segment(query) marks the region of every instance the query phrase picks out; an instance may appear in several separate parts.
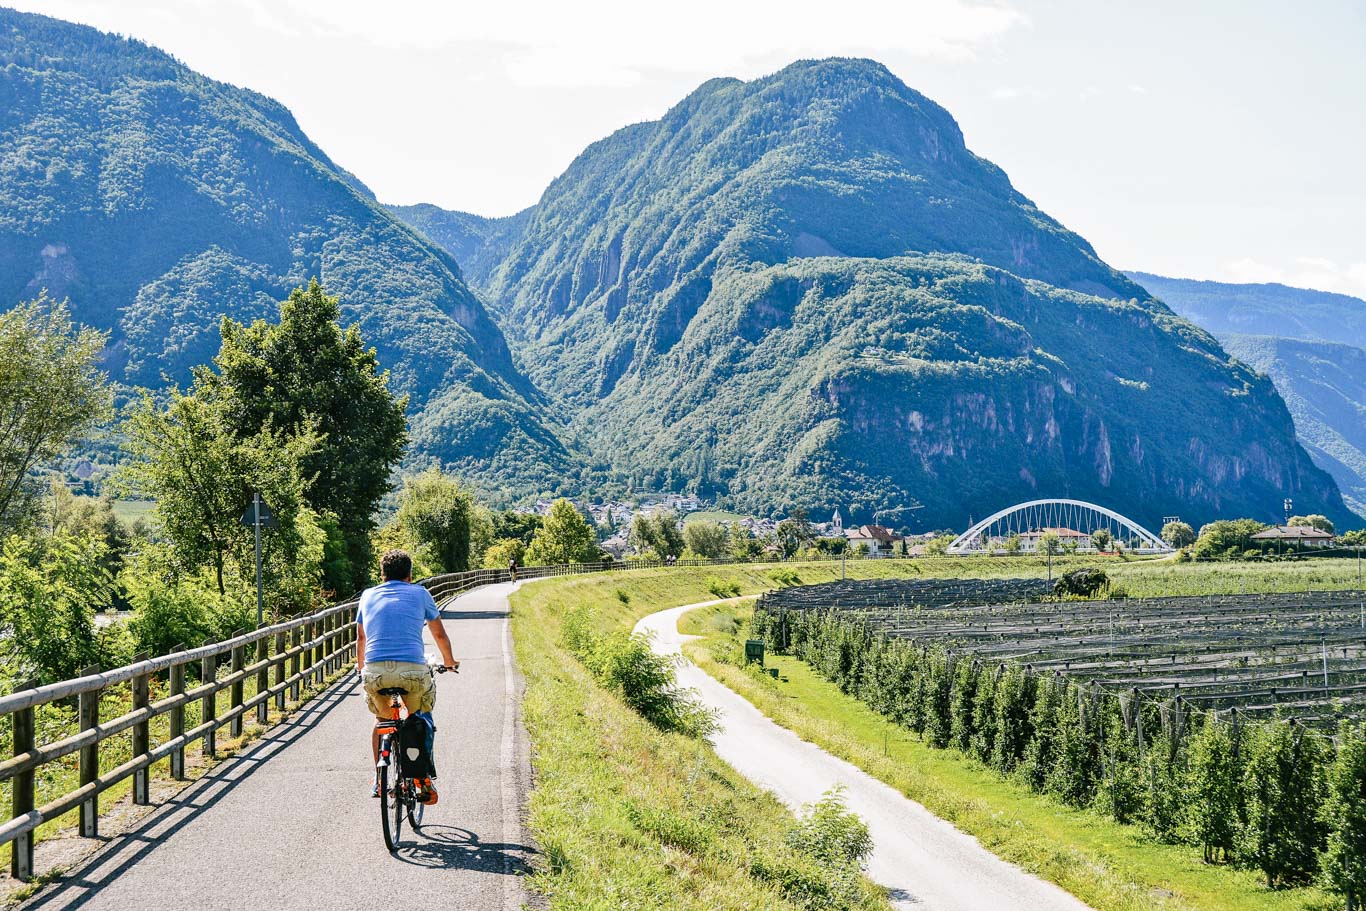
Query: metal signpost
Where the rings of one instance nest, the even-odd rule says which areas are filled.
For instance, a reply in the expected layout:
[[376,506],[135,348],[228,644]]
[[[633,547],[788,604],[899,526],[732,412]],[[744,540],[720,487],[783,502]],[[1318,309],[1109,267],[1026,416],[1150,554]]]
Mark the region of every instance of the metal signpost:
[[259,491],[254,491],[252,502],[241,519],[242,524],[254,528],[255,540],[255,561],[257,608],[257,623],[259,627],[263,621],[262,550],[261,527],[276,527],[277,523],[273,513],[262,497]]

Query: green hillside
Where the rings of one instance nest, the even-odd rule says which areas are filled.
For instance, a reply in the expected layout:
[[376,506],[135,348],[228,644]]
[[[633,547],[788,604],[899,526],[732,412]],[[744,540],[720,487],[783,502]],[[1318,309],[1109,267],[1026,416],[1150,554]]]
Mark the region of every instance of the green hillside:
[[542,396],[514,366],[507,343],[449,254],[388,214],[353,176],[336,166],[304,135],[287,109],[259,94],[204,78],[145,44],[44,17],[0,10],[0,300],[12,302],[47,291],[70,300],[77,319],[111,332],[111,375],[131,383],[160,385],[163,375],[183,384],[191,365],[206,362],[218,349],[218,323],[225,313],[240,320],[275,314],[275,302],[314,275],[341,298],[346,319],[358,322],[400,391],[412,394],[413,449],[419,458],[436,457],[467,471],[488,488],[509,485],[523,491],[553,489],[579,468],[544,417]]
[[1226,335],[1222,341],[1229,352],[1272,378],[1291,412],[1299,437],[1315,461],[1336,479],[1351,509],[1366,517],[1366,350],[1349,345],[1260,336]]
[[1171,278],[1142,272],[1128,272],[1129,276],[1180,314],[1220,337],[1233,333],[1337,342],[1366,348],[1366,300],[1343,294],[1290,287],[1280,284],[1244,284]]
[[[632,125],[589,147],[548,189],[513,238],[461,240],[482,265],[472,271],[534,380],[572,409],[571,422],[596,455],[640,485],[717,493],[739,509],[763,512],[803,506],[819,516],[840,505],[865,522],[875,509],[919,500],[925,509],[905,519],[919,526],[956,526],[1022,498],[1059,495],[1087,496],[1151,523],[1172,512],[1196,522],[1218,515],[1274,516],[1287,493],[1330,514],[1346,514],[1335,486],[1296,445],[1289,416],[1270,383],[1230,359],[1211,337],[1172,313],[1014,189],[1001,169],[971,153],[953,117],[870,60],[802,61],[762,80],[711,80],[655,122]],[[485,264],[506,245],[508,250],[492,270]]]

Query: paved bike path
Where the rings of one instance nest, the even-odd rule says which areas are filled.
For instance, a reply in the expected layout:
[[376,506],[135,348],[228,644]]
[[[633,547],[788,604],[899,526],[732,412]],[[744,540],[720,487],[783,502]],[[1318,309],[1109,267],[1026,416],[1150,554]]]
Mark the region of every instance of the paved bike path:
[[[847,805],[867,823],[875,845],[868,866],[869,878],[890,890],[894,906],[921,911],[1087,911],[1088,907],[1064,890],[992,855],[977,841],[891,787],[771,721],[746,700],[684,658],[676,674],[681,685],[696,689],[705,703],[719,712],[720,731],[711,738],[717,753],[750,780],[767,789],[794,809],[816,801],[834,785],[844,785]],[[688,605],[651,614],[637,622],[636,631],[651,634],[655,652],[680,656],[685,637],[676,630],[680,615],[702,605]]]
[[462,672],[438,676],[436,753],[440,802],[427,810],[424,829],[414,836],[405,824],[401,848],[392,856],[384,849],[377,801],[368,796],[373,773],[369,742],[373,722],[351,673],[234,759],[226,760],[85,863],[23,905],[27,908],[126,911],[133,909],[299,909],[460,908],[513,911],[529,900],[522,879],[534,852],[520,822],[530,779],[529,751],[520,718],[521,679],[512,663],[507,596],[517,586],[504,584],[477,589],[443,605],[443,614]]

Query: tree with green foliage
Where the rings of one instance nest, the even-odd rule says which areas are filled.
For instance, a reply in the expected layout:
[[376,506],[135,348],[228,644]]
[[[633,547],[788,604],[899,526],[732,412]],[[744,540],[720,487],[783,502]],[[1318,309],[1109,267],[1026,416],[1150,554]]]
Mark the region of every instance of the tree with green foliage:
[[11,535],[0,546],[0,659],[0,667],[14,679],[33,678],[45,683],[76,677],[83,668],[102,660],[93,614],[111,604],[112,580],[103,564],[107,555],[104,543],[95,535],[74,536],[59,532],[42,538]]
[[221,640],[254,625],[255,604],[250,592],[239,590],[221,595],[198,574],[186,571],[169,547],[153,542],[144,542],[137,553],[131,557],[120,579],[120,586],[126,591],[132,614],[126,624],[136,651],[157,655],[176,649],[196,646],[208,639]]
[[1360,724],[1345,724],[1340,728],[1337,755],[1326,774],[1326,796],[1321,816],[1328,831],[1327,846],[1322,856],[1323,878],[1332,889],[1345,897],[1348,911],[1355,911],[1366,902],[1366,733]]
[[525,545],[529,545],[542,523],[542,517],[534,513],[511,511],[504,511],[492,515],[492,540],[515,539],[519,540]]
[[486,550],[483,556],[482,567],[486,569],[507,569],[511,564],[524,565],[527,546],[519,538],[504,538],[496,541]]
[[196,394],[214,403],[223,416],[224,430],[240,438],[251,438],[269,427],[297,435],[317,434],[317,445],[305,455],[300,466],[303,477],[310,479],[306,501],[317,512],[334,516],[344,538],[352,574],[350,579],[326,579],[327,586],[337,591],[354,590],[368,582],[371,563],[370,539],[377,505],[390,488],[390,472],[402,456],[407,442],[406,398],[390,392],[388,371],[381,370],[375,350],[364,345],[358,326],[341,329],[339,299],[326,293],[315,279],[305,288],[296,288],[281,305],[279,323],[258,320],[247,327],[225,318],[222,325],[222,346],[213,368],[196,368]]
[[1113,542],[1113,536],[1109,529],[1104,527],[1100,527],[1093,530],[1091,534],[1091,541],[1093,549],[1099,552],[1104,552],[1109,550]]
[[601,555],[592,527],[570,500],[560,498],[552,504],[550,512],[534,535],[525,555],[527,565],[547,565],[596,562]]
[[1053,530],[1046,530],[1039,537],[1037,546],[1039,554],[1050,555],[1057,555],[1062,552],[1061,537]]
[[290,434],[268,427],[247,438],[237,437],[226,425],[216,404],[172,390],[164,408],[148,395],[130,409],[124,425],[130,459],[122,469],[123,484],[157,501],[156,514],[178,559],[188,568],[211,570],[218,595],[227,595],[230,570],[238,582],[254,583],[254,543],[252,531],[240,522],[255,492],[259,490],[273,512],[277,524],[263,529],[263,556],[268,584],[281,610],[294,614],[316,602],[325,548],[316,514],[304,504],[303,463],[319,444],[311,430]]
[[685,546],[684,534],[680,530],[676,514],[670,511],[661,511],[652,515],[638,514],[633,518],[628,540],[638,554],[652,554],[657,558],[677,557],[682,554]]
[[1311,527],[1330,534],[1335,534],[1335,524],[1323,514],[1295,515],[1288,518],[1287,525],[1295,526]]
[[1258,725],[1249,740],[1249,754],[1243,774],[1243,791],[1246,803],[1246,819],[1241,838],[1241,854],[1262,871],[1269,887],[1309,882],[1318,868],[1318,852],[1323,848],[1326,832],[1318,811],[1323,804],[1325,747],[1318,735],[1291,721]]
[[[129,533],[114,513],[112,498],[77,497],[60,481],[53,479],[48,507],[49,516],[48,529],[51,534],[63,533],[74,538],[93,537],[103,542],[106,553],[102,565],[112,578],[118,575],[130,543]],[[115,592],[116,607],[120,605],[120,593]]]
[[1211,719],[1190,739],[1187,772],[1185,833],[1190,840],[1201,845],[1206,863],[1230,860],[1235,847],[1241,813],[1239,789],[1242,775],[1241,758],[1236,753],[1230,724]]
[[693,521],[685,524],[683,533],[686,550],[701,558],[710,559],[718,559],[726,556],[729,546],[729,535],[726,528],[718,523],[709,521]]
[[1012,556],[1017,556],[1023,552],[1023,544],[1021,536],[1016,533],[1012,533],[1005,541],[1003,547],[1005,554]]
[[394,521],[415,547],[427,550],[437,571],[442,573],[461,572],[469,569],[471,564],[471,533],[477,506],[471,493],[455,478],[434,467],[420,475],[405,479]]
[[791,515],[778,523],[775,529],[775,536],[779,551],[783,559],[789,559],[798,553],[814,536],[805,510],[795,509]]
[[1175,549],[1180,549],[1195,544],[1196,536],[1194,529],[1188,523],[1180,521],[1172,521],[1164,524],[1160,533],[1162,540],[1169,546]]
[[54,303],[44,295],[33,301],[22,303],[0,315],[0,529],[15,529],[31,521],[40,490],[30,472],[57,457],[109,414],[111,398],[104,374],[98,369],[107,337],[102,333],[75,325],[65,303]]
[[1199,560],[1220,560],[1239,555],[1253,546],[1251,536],[1264,529],[1266,525],[1258,520],[1249,519],[1218,520],[1202,526],[1194,546],[1193,555]]
[[729,536],[729,555],[736,560],[745,561],[752,561],[762,555],[764,550],[763,544],[747,527],[736,525],[731,528]]

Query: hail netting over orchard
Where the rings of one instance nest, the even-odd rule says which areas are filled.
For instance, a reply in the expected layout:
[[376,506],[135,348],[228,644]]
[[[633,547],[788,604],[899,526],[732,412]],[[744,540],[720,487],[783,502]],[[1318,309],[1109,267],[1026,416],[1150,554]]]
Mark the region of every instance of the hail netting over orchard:
[[781,590],[765,595],[756,609],[756,621],[781,648],[814,622],[854,624],[870,635],[880,633],[973,662],[986,669],[1017,665],[1038,676],[1060,676],[1121,699],[1127,716],[1139,703],[1156,702],[1190,712],[1237,710],[1251,718],[1288,714],[1305,723],[1331,726],[1344,717],[1366,717],[1366,590],[1056,602],[1038,603],[1042,588],[1038,580],[887,581],[844,583]]
[[[947,552],[953,554],[987,553],[1014,550],[1032,552],[1043,549],[1039,543],[1051,532],[1058,547],[1086,551],[1108,548],[1110,542],[1136,553],[1168,553],[1173,550],[1158,536],[1132,520],[1106,507],[1084,501],[1068,499],[1040,499],[1019,504],[1001,510],[974,524],[949,545]],[[1098,542],[1094,535],[1098,530],[1106,534]]]

